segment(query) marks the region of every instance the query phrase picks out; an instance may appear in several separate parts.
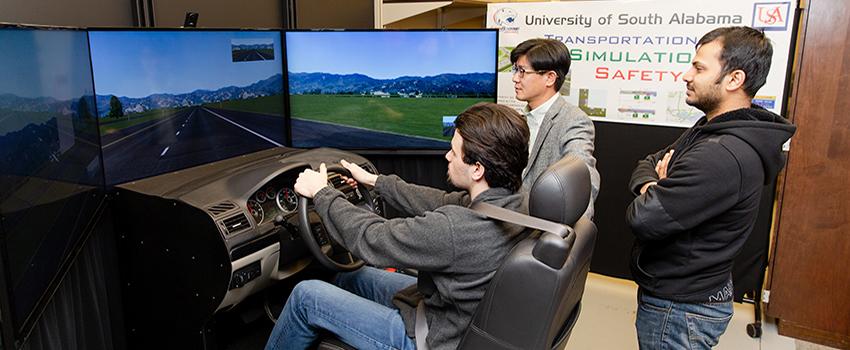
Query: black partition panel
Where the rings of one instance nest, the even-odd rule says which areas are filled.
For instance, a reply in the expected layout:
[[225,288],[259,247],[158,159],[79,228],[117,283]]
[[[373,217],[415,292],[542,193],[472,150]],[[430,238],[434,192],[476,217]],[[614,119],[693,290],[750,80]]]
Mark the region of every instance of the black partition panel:
[[0,26],[0,125],[0,243],[0,254],[5,294],[2,313],[6,347],[16,348],[32,327],[87,233],[92,229],[93,221],[104,202],[103,175],[87,38],[85,30],[5,27]]
[[625,209],[634,198],[628,187],[631,174],[638,161],[650,153],[655,152],[674,142],[685,129],[679,128],[603,122],[593,122],[596,129],[595,154],[601,179],[599,194],[595,203],[595,221],[598,227],[598,237],[591,267],[591,271],[611,276],[631,279],[629,268],[629,259],[633,240],[633,236],[625,220]]
[[369,153],[361,152],[361,154],[372,162],[380,174],[394,174],[399,176],[406,181],[417,184],[441,189],[449,191],[454,190],[447,180],[447,171],[448,163],[443,152],[393,153]]
[[[634,237],[625,219],[626,208],[634,198],[628,187],[632,172],[638,161],[674,142],[685,129],[679,128],[604,122],[594,122],[596,130],[595,153],[597,168],[601,176],[600,192],[595,204],[596,215],[595,220],[598,227],[598,236],[590,271],[618,278],[632,279],[629,264],[630,255]],[[734,261],[733,276],[736,300],[741,300],[741,296],[748,291],[760,289],[766,261],[775,182],[765,187],[757,221],[753,230],[739,257]]]

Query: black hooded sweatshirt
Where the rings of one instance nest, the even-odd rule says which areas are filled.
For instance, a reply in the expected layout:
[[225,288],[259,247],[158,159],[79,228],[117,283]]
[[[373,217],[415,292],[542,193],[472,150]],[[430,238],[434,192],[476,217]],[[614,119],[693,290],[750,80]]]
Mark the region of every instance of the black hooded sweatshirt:
[[[757,106],[724,113],[709,121],[704,116],[672,145],[641,160],[631,176],[630,189],[638,196],[627,208],[627,219],[636,238],[631,259],[631,270],[636,283],[647,293],[661,298],[682,302],[714,302],[731,300],[731,273],[732,261],[739,253],[754,225],[763,186],[773,179],[784,165],[781,147],[797,129],[782,117]],[[675,150],[668,166],[667,177],[659,181],[654,166],[670,148]],[[639,195],[640,188],[649,181],[657,181],[657,185],[651,186],[643,195]]]

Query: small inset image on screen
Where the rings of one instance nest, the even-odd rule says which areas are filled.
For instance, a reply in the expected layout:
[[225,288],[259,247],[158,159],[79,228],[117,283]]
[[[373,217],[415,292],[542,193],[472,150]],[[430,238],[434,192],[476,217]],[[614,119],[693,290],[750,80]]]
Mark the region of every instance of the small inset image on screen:
[[457,117],[458,116],[444,116],[442,119],[443,126],[442,129],[442,135],[445,137],[452,137],[454,133],[455,129],[455,121]]
[[152,176],[285,144],[285,131],[280,32],[258,31],[90,31],[90,38],[95,86],[107,184],[115,184]]
[[446,134],[444,117],[457,115],[476,102],[495,102],[496,86],[496,31],[404,31],[286,32],[288,85],[293,147],[307,148],[324,146],[346,149],[449,149],[451,134]]
[[274,60],[275,56],[274,51],[274,40],[270,39],[232,39],[231,44],[232,58],[233,62],[259,61],[266,60]]

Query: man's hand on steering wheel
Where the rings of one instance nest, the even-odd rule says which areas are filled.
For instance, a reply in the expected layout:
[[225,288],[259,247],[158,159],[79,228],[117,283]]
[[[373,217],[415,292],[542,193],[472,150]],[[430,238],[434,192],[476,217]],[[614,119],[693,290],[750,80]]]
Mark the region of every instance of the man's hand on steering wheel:
[[[313,198],[317,192],[328,186],[328,168],[323,162],[317,171],[306,169],[299,175],[294,186],[295,191],[300,195],[297,208],[298,226],[298,232],[309,250],[322,265],[334,271],[352,271],[362,266],[364,261],[351,255],[348,263],[339,262],[331,258],[333,254],[333,247],[331,243],[319,239],[314,228],[318,226],[324,226],[319,217],[312,207],[308,205],[308,198]],[[375,213],[375,207],[370,194],[365,185],[357,189],[362,202],[360,205],[371,212]],[[332,164],[330,169],[333,173],[349,175],[350,169]],[[354,166],[363,173],[373,176],[361,168],[344,160],[342,165]],[[352,174],[350,178],[356,178]]]
[[316,193],[328,185],[327,169],[325,163],[321,163],[318,172],[311,169],[306,169],[302,172],[299,175],[294,186],[294,190],[301,196],[309,198],[313,198]]
[[343,158],[340,162],[341,165],[351,173],[352,178],[350,178],[343,176],[347,184],[353,187],[353,188],[357,188],[358,182],[371,187],[375,185],[378,175],[370,173],[358,165],[354,163],[349,162]]

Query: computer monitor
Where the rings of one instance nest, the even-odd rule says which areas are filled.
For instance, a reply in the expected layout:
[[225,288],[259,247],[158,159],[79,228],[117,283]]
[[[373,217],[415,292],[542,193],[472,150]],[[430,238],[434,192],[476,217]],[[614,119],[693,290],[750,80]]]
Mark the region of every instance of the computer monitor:
[[293,146],[308,148],[325,146],[351,150],[449,149],[454,117],[474,103],[496,101],[497,30],[440,30],[402,31],[376,30],[372,31],[293,31],[285,33],[288,103]]
[[0,305],[4,328],[11,326],[13,335],[3,340],[10,347],[32,327],[67,266],[103,201],[104,180],[101,160],[90,61],[86,34],[83,30],[6,26],[0,25],[0,141],[0,236],[2,240],[0,247]]
[[279,31],[242,30],[91,30],[89,36],[107,185],[117,184],[287,144],[284,111],[281,40]]

